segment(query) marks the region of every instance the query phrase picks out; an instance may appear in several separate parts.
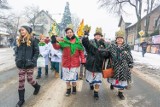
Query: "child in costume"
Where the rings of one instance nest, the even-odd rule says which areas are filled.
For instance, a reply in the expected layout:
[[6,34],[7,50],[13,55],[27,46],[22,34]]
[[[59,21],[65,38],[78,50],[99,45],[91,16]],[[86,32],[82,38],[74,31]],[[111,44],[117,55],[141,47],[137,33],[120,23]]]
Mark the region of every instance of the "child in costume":
[[[40,39],[39,37],[40,41],[38,45],[39,47],[39,52],[40,50],[39,55],[39,57],[41,57],[45,58],[45,75],[48,76],[48,71],[49,57],[49,47],[45,42],[45,36],[44,35],[40,35]],[[42,70],[41,66],[40,68],[39,66],[38,71],[37,78],[35,79],[37,79],[41,78]]]

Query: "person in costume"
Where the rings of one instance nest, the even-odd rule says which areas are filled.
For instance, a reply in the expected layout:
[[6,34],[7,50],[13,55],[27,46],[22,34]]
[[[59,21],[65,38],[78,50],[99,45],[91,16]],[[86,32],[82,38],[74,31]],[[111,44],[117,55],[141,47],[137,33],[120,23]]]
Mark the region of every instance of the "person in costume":
[[[85,32],[85,35],[83,39],[82,40],[83,46],[85,47],[87,54],[87,58],[85,66],[87,70],[86,73],[86,81],[89,82],[90,86],[90,89],[93,90],[94,90],[94,98],[98,100],[99,98],[99,93],[98,95],[99,88],[102,82],[102,66],[104,58],[104,54],[106,55],[109,53],[102,50],[106,49],[105,44],[103,39],[101,39],[102,36],[101,29],[98,28],[96,31],[96,33],[94,35],[94,40],[90,40],[90,42],[88,38],[89,34],[88,32]],[[108,57],[110,55],[106,56]]]
[[[39,52],[40,50],[39,55],[39,57],[41,57],[45,58],[45,75],[48,76],[48,71],[49,57],[49,47],[45,42],[45,36],[44,35],[40,35],[39,40],[40,41],[38,45],[39,47]],[[42,78],[41,77],[42,73],[42,69],[40,66],[38,69],[38,73],[36,79]]]
[[108,49],[110,53],[111,56],[112,66],[114,70],[114,74],[113,77],[108,79],[108,82],[112,84],[111,85],[110,87],[113,91],[114,87],[118,88],[118,97],[123,100],[125,99],[124,95],[123,94],[124,89],[127,88],[127,87],[131,81],[131,73],[130,69],[133,68],[133,59],[131,53],[131,51],[129,45],[125,44],[124,41],[124,32],[121,30],[116,33],[116,39],[115,43],[111,44],[109,48]]
[[[82,45],[78,37],[76,36],[75,35],[72,28],[66,28],[65,30],[66,36],[63,38],[53,36],[51,37],[52,39],[53,47],[56,49],[62,49],[62,71],[61,75],[63,80],[66,81],[67,88],[66,95],[67,96],[69,96],[71,94],[71,90],[72,90],[72,94],[76,94],[76,84],[77,86],[76,82],[78,79],[78,72],[80,64],[81,63],[85,63],[84,51],[82,50],[84,50]],[[57,42],[58,40],[58,44]],[[72,88],[71,86],[72,84]]]
[[15,55],[16,58],[15,59],[16,65],[19,71],[19,86],[18,90],[19,96],[19,100],[16,106],[16,107],[20,107],[24,104],[25,100],[24,98],[25,94],[25,75],[27,78],[28,83],[30,83],[35,89],[33,94],[36,95],[38,94],[40,89],[40,85],[33,79],[33,75],[34,69],[36,66],[37,60],[39,53],[38,43],[37,43],[35,39],[31,38],[32,29],[28,26],[23,26],[19,29],[20,35],[18,39],[17,38],[17,43]]

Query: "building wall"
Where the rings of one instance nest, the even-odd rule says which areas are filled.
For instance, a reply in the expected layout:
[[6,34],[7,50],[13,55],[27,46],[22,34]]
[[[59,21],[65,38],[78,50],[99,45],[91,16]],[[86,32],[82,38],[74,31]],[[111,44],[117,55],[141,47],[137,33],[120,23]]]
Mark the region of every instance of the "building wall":
[[[49,36],[49,34],[48,33],[53,22],[54,21],[50,19],[46,14],[46,13],[42,12],[39,16],[39,17],[36,18],[36,24],[40,26],[37,26],[37,32],[41,34],[41,33],[45,35],[45,36]],[[36,29],[36,28],[35,27],[35,29]]]
[[[148,33],[150,34],[154,32],[155,26],[155,22],[160,14],[160,8],[156,10],[150,14],[150,22],[149,29]],[[143,31],[144,30],[145,32],[145,27],[146,23],[145,25],[146,19],[144,18],[141,23],[141,27]]]
[[[158,17],[160,14],[160,8],[154,11],[154,12],[150,14],[150,21],[149,30],[149,34],[153,33],[154,31],[155,25],[155,21]],[[134,41],[134,45],[135,43],[136,38],[137,40],[137,31],[136,33],[137,29],[136,31],[136,25],[132,26],[126,29],[126,31],[128,35],[128,44],[129,44],[133,41]],[[145,30],[145,19],[146,21],[145,17],[141,22],[141,28],[144,32]],[[132,40],[133,38],[134,40]]]
[[122,19],[121,25],[119,26],[121,30],[123,30],[125,33],[125,37],[124,38],[126,41],[126,36],[125,27],[125,23]]

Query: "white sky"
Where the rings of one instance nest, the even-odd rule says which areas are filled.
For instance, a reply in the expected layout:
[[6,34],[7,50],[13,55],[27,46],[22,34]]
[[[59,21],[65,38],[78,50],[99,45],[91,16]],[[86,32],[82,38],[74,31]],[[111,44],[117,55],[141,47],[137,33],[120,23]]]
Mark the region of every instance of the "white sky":
[[[102,27],[103,33],[105,33],[107,38],[111,38],[114,39],[115,31],[117,31],[118,27],[119,18],[121,17],[116,17],[111,14],[107,13],[108,12],[104,10],[106,9],[99,9],[98,6],[99,6],[97,1],[99,0],[8,0],[9,3],[17,14],[23,11],[24,7],[31,5],[36,5],[40,7],[40,9],[43,9],[49,11],[50,14],[58,13],[62,13],[64,12],[64,8],[66,3],[66,1],[69,1],[70,5],[70,7],[71,13],[76,14],[77,14],[78,18],[79,16],[81,20],[83,17],[84,19],[85,24],[87,24],[91,25],[91,34],[93,35],[94,32],[96,27]],[[62,17],[63,16],[59,16],[55,15],[55,18],[57,22],[60,22]],[[132,14],[128,14],[131,15],[132,15],[133,11],[130,7],[128,12]],[[132,21],[136,19],[130,19]]]

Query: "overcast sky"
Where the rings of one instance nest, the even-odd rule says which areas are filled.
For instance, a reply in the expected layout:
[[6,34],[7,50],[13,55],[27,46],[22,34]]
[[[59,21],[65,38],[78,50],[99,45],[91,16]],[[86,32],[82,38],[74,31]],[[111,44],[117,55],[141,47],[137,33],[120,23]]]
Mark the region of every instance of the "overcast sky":
[[[12,0],[8,0],[9,4],[11,5],[13,9],[17,14],[23,11],[24,7],[28,6],[29,5],[36,5],[40,7],[40,9],[43,9],[49,11],[49,13],[54,14],[59,13],[63,13],[66,2],[67,1],[70,3],[70,7],[71,13],[76,14],[80,19],[84,18],[85,25],[86,24],[87,24],[91,25],[91,34],[93,35],[94,32],[96,27],[102,27],[103,33],[105,33],[108,38],[112,38],[113,39],[115,35],[115,31],[117,31],[118,27],[119,17],[108,13],[107,12],[105,9],[99,9],[98,0]],[[54,15],[57,22],[60,22],[62,17],[63,16]],[[128,16],[133,15],[133,10],[129,8],[128,11],[131,14]],[[131,21],[135,20],[135,18],[132,18]]]

